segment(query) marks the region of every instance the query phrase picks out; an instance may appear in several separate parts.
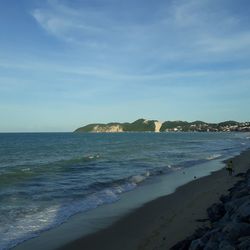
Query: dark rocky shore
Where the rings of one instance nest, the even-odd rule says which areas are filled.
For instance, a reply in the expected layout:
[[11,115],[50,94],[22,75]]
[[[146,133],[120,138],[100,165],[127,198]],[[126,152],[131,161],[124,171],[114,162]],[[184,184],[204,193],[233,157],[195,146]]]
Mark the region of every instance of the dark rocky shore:
[[210,207],[207,210],[208,219],[203,219],[209,221],[210,226],[197,229],[195,233],[191,236],[173,246],[171,250],[212,250],[222,249],[225,250],[250,250],[250,169],[245,173],[237,174],[237,177],[243,178],[235,184],[229,191],[229,195],[222,195],[220,198],[220,202],[214,204]]

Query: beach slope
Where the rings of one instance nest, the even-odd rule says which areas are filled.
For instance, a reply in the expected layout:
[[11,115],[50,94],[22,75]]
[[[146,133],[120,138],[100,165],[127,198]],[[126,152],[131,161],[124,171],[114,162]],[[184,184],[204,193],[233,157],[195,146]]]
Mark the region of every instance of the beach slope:
[[[191,235],[198,227],[207,226],[209,222],[206,221],[207,215],[206,209],[214,203],[219,201],[219,197],[223,194],[227,194],[229,188],[233,186],[241,177],[228,176],[227,171],[223,169],[208,176],[197,179],[179,188],[173,193],[164,197],[159,198],[148,203],[122,218],[109,227],[93,234],[83,237],[60,248],[61,250],[70,249],[79,249],[98,250],[102,249],[117,250],[136,250],[169,249],[178,242]],[[250,165],[250,149],[233,159],[236,173],[246,172]]]

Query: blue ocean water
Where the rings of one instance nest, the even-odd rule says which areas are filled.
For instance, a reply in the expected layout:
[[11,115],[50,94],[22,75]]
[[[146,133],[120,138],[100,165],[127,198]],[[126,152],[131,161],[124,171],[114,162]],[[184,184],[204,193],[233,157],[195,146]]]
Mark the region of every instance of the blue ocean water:
[[120,199],[121,194],[134,189],[149,179],[159,175],[167,175],[201,163],[229,157],[237,154],[250,146],[250,133],[133,133],[95,134],[81,133],[83,134],[67,133],[13,133],[0,135],[0,249],[8,249],[23,241],[38,235],[42,232],[63,223],[72,215],[92,209],[107,203],[115,202]]

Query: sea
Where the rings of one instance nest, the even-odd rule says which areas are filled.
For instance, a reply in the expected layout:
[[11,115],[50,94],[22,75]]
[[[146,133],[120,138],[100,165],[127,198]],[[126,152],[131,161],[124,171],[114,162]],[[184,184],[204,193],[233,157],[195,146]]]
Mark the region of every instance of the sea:
[[[52,229],[67,221],[74,215],[96,209],[104,205],[118,202],[126,192],[132,192],[142,185],[146,185],[159,176],[175,176],[178,172],[183,173],[188,169],[196,166],[197,175],[204,170],[209,162],[221,160],[237,155],[250,147],[250,133],[212,133],[208,132],[202,133],[148,133],[143,133],[0,133],[0,250],[9,249],[25,241],[38,236],[44,232]],[[177,175],[179,180],[183,175]]]

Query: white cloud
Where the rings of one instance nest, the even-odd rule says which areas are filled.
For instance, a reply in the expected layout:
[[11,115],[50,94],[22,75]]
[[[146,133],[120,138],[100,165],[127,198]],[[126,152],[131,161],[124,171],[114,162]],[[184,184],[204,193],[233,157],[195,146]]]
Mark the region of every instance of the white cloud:
[[240,17],[235,16],[226,10],[218,9],[217,1],[211,1],[205,0],[201,1],[195,0],[186,1],[182,0],[178,1],[173,1],[172,5],[166,5],[166,11],[162,14],[158,16],[158,21],[154,20],[151,24],[147,23],[143,24],[123,22],[110,16],[108,11],[105,7],[101,11],[97,9],[84,9],[82,5],[80,9],[73,9],[57,1],[49,0],[46,7],[33,10],[32,15],[39,24],[49,33],[63,39],[68,42],[73,42],[80,45],[87,45],[95,49],[101,48],[114,51],[130,52],[139,54],[145,52],[154,54],[151,48],[160,46],[154,49],[160,56],[164,55],[168,59],[175,59],[179,60],[180,55],[187,56],[194,51],[200,53],[209,51],[217,53],[242,48],[246,48],[250,45],[248,36],[238,29],[241,24]]
[[[100,68],[97,62],[101,61],[105,68],[110,68],[109,73],[104,74],[97,72],[98,75],[105,75],[116,76],[117,74],[112,72],[119,72],[127,71],[133,74],[140,69],[143,73],[147,73],[148,67],[153,71],[158,68],[162,68],[162,65],[175,63],[181,65],[208,63],[219,63],[235,59],[240,60],[244,60],[250,56],[250,32],[243,29],[244,21],[242,17],[232,12],[227,6],[226,1],[222,0],[188,0],[168,1],[163,8],[154,14],[154,19],[150,20],[150,16],[147,22],[133,22],[130,20],[119,19],[119,13],[120,9],[107,9],[112,7],[92,8],[85,8],[83,2],[79,8],[74,8],[55,0],[48,0],[44,7],[37,8],[32,11],[32,15],[39,25],[50,34],[66,42],[74,48],[86,61],[83,66],[90,65],[94,68]],[[119,12],[115,16],[109,14],[112,12]],[[132,15],[136,15],[135,11]]]
[[184,1],[180,0],[181,1],[174,1],[174,4],[167,10],[167,16],[164,20],[164,24],[167,30],[171,30],[172,32],[173,40],[176,41],[177,58],[180,59],[180,57],[186,58],[191,56],[192,59],[200,61],[197,57],[207,56],[205,60],[216,60],[215,56],[221,59],[220,56],[225,56],[228,60],[228,55],[232,53],[235,57],[235,53],[242,52],[236,56],[247,57],[250,53],[250,31],[243,28],[246,24],[244,22],[244,17],[238,16],[231,10],[227,8],[227,2],[222,0],[218,1],[205,0],[201,1],[197,0]]
[[[250,32],[241,32],[238,34],[231,35],[227,37],[212,36],[207,36],[203,37],[195,43],[199,46],[200,46],[204,47],[207,51],[212,52],[218,53],[219,52],[226,52],[241,51],[245,54],[249,50],[250,46]],[[243,50],[246,49],[248,50]]]
[[60,36],[67,32],[68,30],[72,28],[72,24],[67,21],[68,20],[63,20],[62,18],[54,16],[48,13],[47,14],[43,11],[39,9],[37,9],[32,12],[33,16],[42,27],[47,31],[57,36]]
[[95,45],[94,39],[95,37],[101,35],[104,31],[101,22],[100,18],[103,18],[97,14],[101,14],[80,9],[80,10],[73,9],[56,1],[48,1],[46,7],[34,9],[31,14],[41,27],[45,30],[50,34],[55,36],[68,42],[79,43],[77,44],[93,46]]

